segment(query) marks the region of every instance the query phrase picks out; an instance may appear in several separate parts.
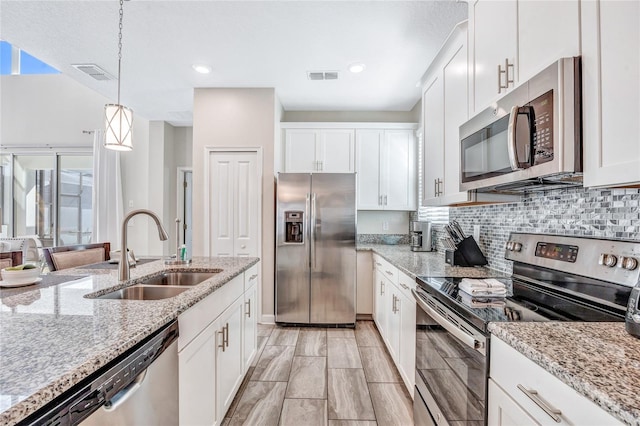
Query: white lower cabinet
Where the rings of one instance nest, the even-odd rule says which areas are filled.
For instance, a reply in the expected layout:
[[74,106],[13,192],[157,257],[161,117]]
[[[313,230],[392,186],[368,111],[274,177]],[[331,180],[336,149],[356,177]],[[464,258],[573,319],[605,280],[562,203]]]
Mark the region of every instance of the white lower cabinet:
[[574,425],[595,426],[620,425],[619,421],[546,370],[500,339],[492,335],[491,340],[489,393],[488,398],[488,425]]
[[255,356],[257,344],[257,271],[259,267],[255,266],[243,274],[236,277],[215,292],[196,304],[179,316],[178,323],[180,329],[178,361],[179,377],[179,417],[180,425],[221,425],[225,415],[244,377],[249,365]]
[[378,255],[374,253],[373,258],[374,294],[374,319],[383,340],[404,382],[409,394],[413,397],[415,382],[415,348],[416,332],[415,328],[416,314],[416,305],[410,290],[416,286],[414,281]]

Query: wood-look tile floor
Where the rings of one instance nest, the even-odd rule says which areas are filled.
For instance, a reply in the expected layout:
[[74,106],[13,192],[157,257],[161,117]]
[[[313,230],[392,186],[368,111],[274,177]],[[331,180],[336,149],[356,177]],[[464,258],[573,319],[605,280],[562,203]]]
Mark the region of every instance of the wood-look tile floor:
[[223,425],[344,426],[408,426],[413,425],[412,414],[412,401],[385,347],[373,321],[358,321],[355,329],[278,327],[271,325],[259,325],[258,336],[258,354],[226,416]]

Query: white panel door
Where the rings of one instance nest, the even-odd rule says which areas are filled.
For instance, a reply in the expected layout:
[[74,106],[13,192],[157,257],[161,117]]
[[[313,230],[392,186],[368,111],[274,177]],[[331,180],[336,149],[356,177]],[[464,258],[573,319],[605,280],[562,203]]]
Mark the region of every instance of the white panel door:
[[[518,1],[518,80],[524,82],[552,63],[563,57],[580,56],[580,2],[576,0],[528,1]],[[544,30],[541,32],[541,23],[544,23]]]
[[584,138],[584,185],[588,187],[636,185],[640,183],[640,50],[637,45],[640,38],[640,1],[583,1],[581,5],[582,19]]
[[467,61],[467,52],[466,45],[462,44],[444,67],[443,71],[444,87],[444,128],[444,158],[443,165],[444,169],[443,196],[447,197],[448,203],[468,201],[467,192],[460,192],[460,143],[459,128],[468,118]]
[[216,420],[216,335],[215,324],[210,324],[178,354],[179,382],[179,423],[186,426],[213,425]]
[[415,210],[416,204],[416,160],[414,130],[385,130],[385,137],[382,160],[383,166],[381,176],[381,193],[383,197],[383,202],[385,210]]
[[320,143],[318,147],[317,158],[320,162],[319,167],[319,171],[333,173],[350,173],[354,172],[354,152],[355,154],[354,130],[350,129],[330,129],[321,131]]
[[[471,0],[469,4],[470,27],[471,31],[470,39],[473,45],[471,60],[474,92],[473,111],[478,112],[487,107],[491,101],[498,97],[498,65],[505,69],[505,59],[515,66],[508,70],[509,76],[515,78],[518,66],[516,62],[517,46],[517,12],[518,2],[514,1],[480,0]],[[544,21],[539,25],[546,26]],[[502,81],[504,85],[505,80],[503,75]],[[510,89],[514,85],[509,85]]]
[[384,140],[384,130],[362,129],[356,130],[356,161],[357,183],[357,210],[382,210],[379,175],[381,168],[381,151]]
[[260,219],[260,212],[258,208],[258,195],[260,182],[257,178],[257,155],[254,153],[236,154],[235,192],[234,215],[234,255],[242,257],[247,256],[257,256],[259,251],[258,248],[258,222]]
[[443,179],[444,173],[444,161],[443,122],[443,108],[444,98],[442,77],[438,74],[427,87],[423,93],[423,129],[424,143],[423,158],[424,194],[422,194],[423,205],[432,205],[438,203],[439,189],[438,181]]
[[285,172],[294,173],[302,173],[318,171],[317,154],[317,149],[320,142],[320,131],[313,129],[285,129]]
[[257,152],[211,152],[210,157],[210,219],[209,255],[214,256],[259,256],[259,221],[261,217],[259,209],[261,177],[258,173],[259,168]]
[[240,297],[215,321],[217,336],[216,373],[216,417],[219,425],[222,424],[225,415],[234,398],[236,391],[239,387],[243,376],[243,363],[242,348],[243,342],[242,321],[244,302],[244,298]]
[[209,254],[216,256],[234,256],[234,216],[235,212],[234,205],[234,187],[235,163],[233,157],[225,153],[212,153],[210,160],[210,165],[211,169],[209,186],[210,190],[210,207],[208,220],[210,221],[210,237],[209,241],[210,247]]

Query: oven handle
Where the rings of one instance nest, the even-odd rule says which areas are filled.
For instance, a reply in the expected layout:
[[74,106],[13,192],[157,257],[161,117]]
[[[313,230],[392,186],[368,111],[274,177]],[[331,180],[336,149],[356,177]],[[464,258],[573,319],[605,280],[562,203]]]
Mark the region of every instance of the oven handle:
[[484,344],[455,326],[445,318],[430,307],[424,301],[413,288],[411,291],[419,307],[432,317],[436,322],[468,347],[482,353],[480,349],[484,348]]

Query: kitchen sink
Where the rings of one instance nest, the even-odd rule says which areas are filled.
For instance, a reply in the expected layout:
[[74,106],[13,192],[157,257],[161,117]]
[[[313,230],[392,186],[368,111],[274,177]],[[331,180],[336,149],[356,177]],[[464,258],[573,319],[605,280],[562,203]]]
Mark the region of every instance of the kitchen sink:
[[187,290],[187,287],[160,285],[134,285],[96,297],[97,299],[134,300],[157,300],[169,298],[176,296]]
[[222,269],[217,269],[210,272],[191,272],[175,271],[165,272],[160,275],[148,278],[137,283],[143,285],[174,286],[194,286],[212,277],[216,274],[223,271]]

